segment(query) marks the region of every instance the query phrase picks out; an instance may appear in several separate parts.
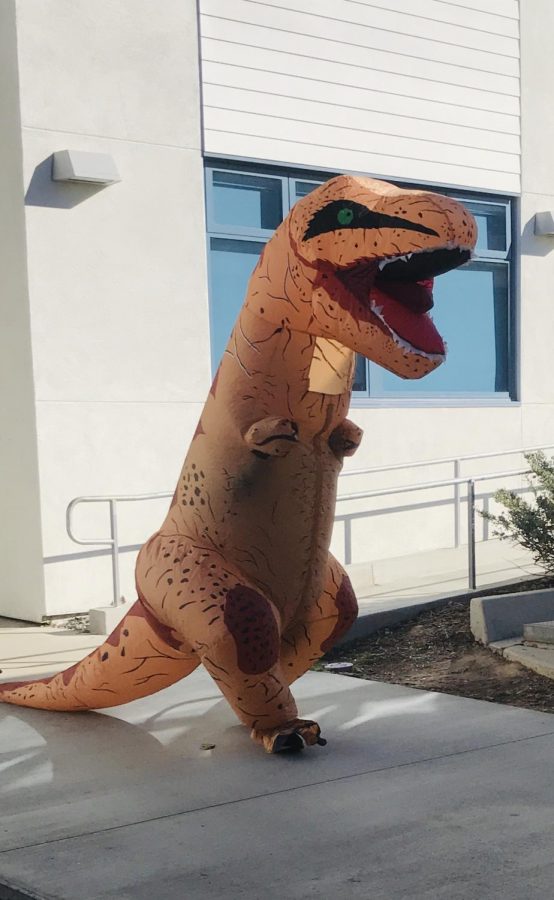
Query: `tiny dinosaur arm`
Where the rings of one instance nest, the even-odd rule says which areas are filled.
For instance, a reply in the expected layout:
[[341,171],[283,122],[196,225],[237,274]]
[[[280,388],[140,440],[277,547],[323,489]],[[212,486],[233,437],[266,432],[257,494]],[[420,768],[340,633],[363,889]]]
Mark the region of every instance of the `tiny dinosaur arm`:
[[348,457],[354,455],[360,444],[363,434],[363,430],[348,419],[344,419],[342,423],[333,430],[329,437],[329,445],[336,457],[340,460],[344,457]]
[[261,458],[273,457],[284,457],[289,453],[293,445],[298,442],[298,424],[290,419],[278,417],[268,417],[255,422],[246,433],[244,439],[247,446],[255,455]]

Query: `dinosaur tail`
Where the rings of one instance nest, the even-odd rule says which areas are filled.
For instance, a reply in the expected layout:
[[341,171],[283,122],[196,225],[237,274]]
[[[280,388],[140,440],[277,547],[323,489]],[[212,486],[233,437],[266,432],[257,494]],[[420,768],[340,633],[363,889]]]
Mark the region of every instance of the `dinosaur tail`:
[[160,623],[139,599],[103,644],[81,661],[62,672],[48,678],[33,681],[0,683],[0,702],[43,709],[71,711],[111,707],[154,693],[186,676],[198,665],[199,659],[195,652],[182,643],[172,629]]

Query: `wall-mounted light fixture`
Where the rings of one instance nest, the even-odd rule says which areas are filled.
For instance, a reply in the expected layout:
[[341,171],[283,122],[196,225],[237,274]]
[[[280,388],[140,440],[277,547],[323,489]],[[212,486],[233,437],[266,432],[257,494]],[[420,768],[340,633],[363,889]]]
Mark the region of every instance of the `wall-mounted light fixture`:
[[554,236],[554,213],[550,210],[545,212],[540,212],[535,214],[534,219],[534,234],[541,236]]
[[121,180],[116,164],[111,155],[103,153],[67,150],[53,152],[52,165],[52,177],[53,181],[80,183],[88,183],[109,185]]

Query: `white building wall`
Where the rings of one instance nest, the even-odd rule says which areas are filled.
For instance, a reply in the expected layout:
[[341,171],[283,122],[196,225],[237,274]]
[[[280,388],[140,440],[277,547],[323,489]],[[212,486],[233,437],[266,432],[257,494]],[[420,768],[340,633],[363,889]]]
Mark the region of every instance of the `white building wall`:
[[21,136],[20,129],[15,4],[12,0],[5,0],[0,6],[0,120],[2,131],[0,143],[0,489],[2,521],[0,547],[0,593],[1,611],[16,618],[25,618],[44,604],[38,468],[32,358],[29,328],[29,303],[27,285]]
[[[194,0],[168,0],[154,5],[148,0],[120,3],[80,0],[17,0],[17,20],[28,261],[46,587],[45,605],[36,594],[32,618],[86,609],[111,600],[110,557],[75,546],[65,534],[65,507],[75,495],[140,492],[172,489],[210,381],[196,11]],[[51,153],[62,148],[112,154],[121,175],[121,183],[106,187],[52,183],[50,176]],[[136,505],[121,517],[122,544],[141,543],[158,525],[167,503]],[[76,529],[84,538],[109,534],[108,516],[85,506],[76,517]],[[128,554],[122,588],[127,597],[133,597],[132,553]]]
[[522,180],[521,215],[521,388],[523,432],[527,440],[534,440],[548,434],[554,439],[554,379],[553,375],[554,343],[554,237],[535,237],[533,229],[535,212],[554,210],[554,168],[553,164],[554,128],[554,110],[551,100],[551,86],[554,82],[554,60],[551,49],[554,32],[554,5],[548,0],[521,1],[522,81]]
[[359,0],[200,0],[205,149],[207,153],[289,163],[322,169],[358,171],[386,177],[512,193],[519,192],[519,14],[516,0],[498,0],[484,3],[435,0],[378,2]]

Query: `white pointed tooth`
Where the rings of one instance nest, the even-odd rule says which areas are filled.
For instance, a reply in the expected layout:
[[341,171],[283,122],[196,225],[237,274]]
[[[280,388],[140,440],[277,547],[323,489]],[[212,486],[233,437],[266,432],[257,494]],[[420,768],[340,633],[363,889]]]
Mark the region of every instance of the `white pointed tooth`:
[[390,258],[383,259],[378,263],[378,267],[381,271],[388,265],[392,263],[401,262],[408,262],[415,253],[411,252],[406,254]]

